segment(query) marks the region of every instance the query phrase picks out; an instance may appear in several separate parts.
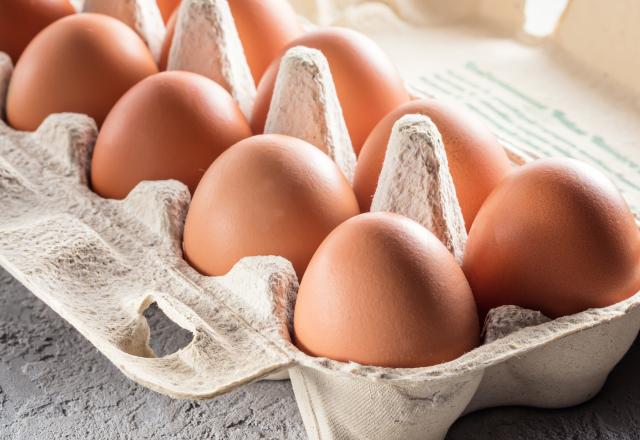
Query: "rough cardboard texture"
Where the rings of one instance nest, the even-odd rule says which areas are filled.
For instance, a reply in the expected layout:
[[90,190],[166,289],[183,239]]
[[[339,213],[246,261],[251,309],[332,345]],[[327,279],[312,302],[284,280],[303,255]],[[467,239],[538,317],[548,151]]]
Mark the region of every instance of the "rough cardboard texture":
[[480,370],[436,383],[413,381],[400,384],[370,381],[338,375],[329,375],[311,368],[295,367],[290,372],[293,388],[307,433],[312,440],[325,439],[396,439],[411,440],[440,439],[444,437],[451,424],[458,418],[474,394],[482,377]]
[[[89,159],[96,132],[94,122],[82,115],[62,114],[49,117],[35,133],[19,133],[2,124],[0,128],[0,194],[3,211],[0,220],[0,263],[40,298],[71,323],[129,377],[153,389],[175,397],[206,398],[228,390],[240,380],[248,381],[291,362],[280,346],[285,343],[289,331],[280,325],[290,314],[291,296],[297,287],[297,280],[289,263],[278,257],[251,258],[240,261],[229,274],[218,279],[201,277],[182,260],[180,249],[182,225],[190,195],[184,185],[174,181],[142,183],[123,201],[101,199],[87,188]],[[194,334],[193,342],[184,349],[163,359],[156,359],[148,346],[148,326],[141,314],[151,302],[157,302],[166,315]]]
[[484,341],[485,344],[489,343],[506,336],[518,330],[528,327],[540,325],[552,320],[538,311],[534,311],[511,305],[507,305],[490,310],[485,320],[483,331]]
[[[312,439],[441,439],[455,419],[463,413],[490,406],[512,404],[554,407],[578,404],[596,394],[610,371],[628,349],[640,329],[640,293],[618,304],[549,321],[531,311],[508,307],[494,311],[485,326],[486,344],[449,363],[417,369],[379,368],[306,356],[288,341],[297,280],[290,264],[280,257],[250,257],[239,261],[230,273],[222,277],[203,277],[190,268],[181,257],[181,232],[190,194],[182,184],[173,181],[143,182],[123,201],[105,200],[91,192],[87,185],[90,156],[97,132],[94,123],[84,115],[51,115],[35,133],[19,133],[0,123],[0,264],[84,335],[128,377],[152,389],[177,398],[207,398],[288,368],[307,432]],[[428,120],[408,118],[397,125],[390,146],[390,161],[385,172],[392,183],[382,185],[377,199],[392,201],[391,194],[411,193],[424,178],[424,169],[435,171],[426,206],[453,215],[445,230],[460,230],[450,178],[437,131]],[[310,94],[283,85],[281,103],[290,95],[301,114],[325,113],[319,131],[342,130],[341,112],[327,85],[328,76],[321,57],[310,56],[304,50],[291,59],[310,69],[283,69],[277,83],[311,88]],[[186,348],[158,359],[148,345],[149,329],[142,312],[155,301],[169,318],[195,335]],[[227,17],[225,26],[232,26],[222,2],[195,0],[183,2],[182,10],[193,3],[215,9],[210,17]],[[423,158],[420,167],[406,172],[403,152]],[[230,45],[228,63],[243,59],[236,45]],[[0,85],[11,73],[10,65],[0,62]],[[308,99],[314,90],[328,93],[325,103]],[[509,153],[518,163],[526,159],[516,148]],[[277,122],[286,112],[282,113],[268,116]],[[412,206],[403,206],[407,213],[418,213]],[[309,82],[310,72],[319,77]],[[205,36],[219,38],[214,32]]]
[[447,157],[440,133],[428,117],[421,115],[405,115],[395,123],[388,145],[376,193],[374,194],[371,211],[386,211],[401,214],[416,221],[435,234],[461,265],[467,236],[463,218],[448,165]]
[[342,113],[335,88],[326,58],[318,50],[302,47],[294,47],[286,52],[281,62],[265,126],[265,133],[287,134],[305,140],[328,154],[336,163],[347,178],[352,181],[355,168],[356,158]]

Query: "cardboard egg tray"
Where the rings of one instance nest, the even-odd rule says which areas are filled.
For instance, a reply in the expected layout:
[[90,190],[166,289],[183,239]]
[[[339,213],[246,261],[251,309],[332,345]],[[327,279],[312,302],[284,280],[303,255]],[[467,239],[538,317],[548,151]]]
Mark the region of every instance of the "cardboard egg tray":
[[[88,339],[129,378],[153,390],[175,398],[208,399],[258,379],[289,374],[308,436],[312,439],[442,439],[453,422],[463,414],[495,405],[526,405],[547,408],[565,407],[586,401],[599,391],[607,376],[634,341],[640,327],[640,293],[616,305],[551,320],[536,312],[508,306],[492,310],[485,324],[483,345],[451,362],[430,367],[410,369],[379,368],[310,357],[299,351],[289,338],[298,281],[289,261],[276,256],[242,258],[225,277],[202,277],[183,260],[181,249],[182,226],[191,199],[187,188],[177,181],[142,182],[123,200],[105,200],[88,189],[90,158],[98,130],[91,118],[76,114],[51,114],[34,133],[18,132],[0,121],[0,264]],[[417,220],[437,235],[459,261],[463,253],[466,234],[440,135],[428,117],[408,115],[395,124],[372,210],[397,212]],[[293,48],[282,61],[265,131],[300,137],[326,150],[350,179],[356,162],[326,60],[316,49]],[[191,70],[220,81],[249,113],[255,91],[229,9],[224,0],[183,0],[168,67]],[[155,302],[169,318],[194,335],[190,344],[177,352],[158,359],[149,346],[149,328],[142,312]],[[149,2],[121,0],[140,34],[156,14]],[[0,55],[0,100],[3,104],[12,68],[8,57]],[[506,148],[517,165],[528,159],[521,149]],[[406,188],[430,188],[416,196]]]

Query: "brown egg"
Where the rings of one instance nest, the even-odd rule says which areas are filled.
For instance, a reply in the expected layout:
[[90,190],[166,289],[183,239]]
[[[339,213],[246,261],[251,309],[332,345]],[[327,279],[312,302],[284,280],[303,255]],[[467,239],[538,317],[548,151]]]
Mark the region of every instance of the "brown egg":
[[259,135],[239,142],[220,156],[207,171],[195,192],[186,220],[184,232],[184,251],[186,259],[200,272],[210,275],[222,275],[229,271],[236,262],[245,256],[278,255],[290,260],[298,275],[302,275],[313,253],[329,232],[343,221],[359,213],[357,201],[348,182],[331,159],[315,147],[299,139],[281,135]]
[[[255,82],[258,83],[270,64],[281,52],[288,42],[302,34],[302,28],[293,9],[286,0],[229,0],[229,4],[247,60]],[[167,33],[161,54],[160,69],[166,69],[168,57],[175,29],[175,20],[170,20],[167,27]]]
[[295,344],[309,355],[374,366],[405,368],[428,366],[450,361],[478,346],[480,333],[478,318],[472,292],[462,271],[452,256],[438,239],[419,224],[400,215],[389,213],[365,213],[344,222],[325,239],[311,260],[300,285],[294,312]]
[[369,210],[376,189],[386,152],[387,146],[393,125],[401,117],[407,114],[422,114],[431,118],[441,133],[447,154],[450,169],[465,222],[468,231],[483,202],[500,181],[511,171],[511,164],[506,154],[491,131],[477,118],[461,107],[445,101],[430,99],[422,99],[406,103],[397,108],[382,119],[369,135],[359,155],[353,184],[362,212]]
[[[306,34],[290,43],[287,47],[302,46],[318,49],[324,54],[328,61],[344,116],[354,149],[358,154],[369,133],[386,114],[409,100],[404,84],[395,67],[381,49],[369,38],[355,31],[343,28],[326,28]],[[251,122],[254,133],[263,132],[279,66],[279,58],[272,63],[259,84]]]
[[176,9],[171,15],[167,23],[167,29],[164,41],[162,46],[159,60],[158,65],[160,71],[166,71],[168,64],[168,59],[171,46],[175,33],[175,29],[178,12]]
[[34,38],[25,51],[17,64],[9,86],[7,101],[7,115],[10,125],[19,130],[35,130],[49,114],[64,112],[88,113],[100,125],[117,100],[131,87],[141,80],[158,70],[148,49],[138,35],[125,24],[105,15],[82,13],[63,18],[52,24]]
[[65,16],[74,14],[75,10],[68,0],[0,0],[0,51],[7,53],[15,64],[25,48],[34,37],[43,29],[55,21]]
[[501,183],[488,198],[478,214],[468,237],[463,266],[482,314],[497,306],[512,304],[539,311],[552,318],[579,312],[589,308],[609,306],[626,298],[640,290],[640,236],[629,208],[613,184],[597,170],[585,164],[570,159],[549,159],[537,161],[521,167]]
[[161,13],[163,19],[166,24],[174,12],[180,4],[180,0],[157,0],[157,4]]
[[125,197],[142,180],[176,179],[186,184],[193,193],[204,172],[221,153],[233,144],[252,135],[246,119],[233,99],[220,85],[200,75],[187,72],[163,72],[149,77],[136,85],[121,98],[109,114],[98,136],[92,160],[91,178],[93,189],[103,197],[120,199]]
[[303,33],[302,28],[294,11],[287,0],[230,0],[229,5],[256,85],[271,63],[289,42]]

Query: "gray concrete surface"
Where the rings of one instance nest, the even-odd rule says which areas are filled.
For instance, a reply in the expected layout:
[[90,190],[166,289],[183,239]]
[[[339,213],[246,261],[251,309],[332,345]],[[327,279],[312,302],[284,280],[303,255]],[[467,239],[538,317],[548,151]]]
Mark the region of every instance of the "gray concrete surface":
[[[126,378],[70,326],[0,268],[0,439],[175,439],[304,439],[305,435],[289,382],[256,383],[210,401],[200,402],[171,400],[135,384]],[[524,408],[505,408],[486,410],[464,417],[453,426],[448,437],[452,440],[473,439],[509,440],[532,439],[640,439],[640,342],[638,342],[611,375],[603,391],[591,401],[578,407],[564,410],[543,410]],[[187,343],[189,335],[173,326],[156,310],[150,310],[148,316],[153,333],[152,344],[158,353],[168,353]]]

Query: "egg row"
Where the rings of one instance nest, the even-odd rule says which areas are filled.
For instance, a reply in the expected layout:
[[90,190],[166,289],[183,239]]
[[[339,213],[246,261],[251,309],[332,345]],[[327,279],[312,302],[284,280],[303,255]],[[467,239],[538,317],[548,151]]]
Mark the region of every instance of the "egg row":
[[[355,31],[330,27],[303,34],[292,10],[283,1],[228,1],[258,94],[248,115],[228,87],[199,74],[183,71],[158,72],[158,67],[143,40],[129,26],[104,14],[73,14],[62,0],[59,8],[11,0],[0,6],[0,48],[18,60],[7,95],[7,121],[18,130],[34,130],[51,113],[70,111],[92,115],[100,129],[91,164],[91,188],[102,197],[122,199],[142,180],[176,179],[187,185],[193,196],[184,228],[183,254],[192,266],[206,275],[225,275],[242,256],[279,255],[289,259],[301,281],[294,316],[294,343],[308,354],[369,365],[407,367],[432,365],[454,359],[480,344],[480,320],[495,306],[514,304],[556,317],[618,302],[640,290],[640,235],[627,205],[612,183],[596,170],[576,161],[558,159],[537,161],[514,170],[489,129],[457,105],[429,99],[411,100],[393,64],[371,40]],[[301,87],[305,84],[282,85],[280,73],[299,46],[317,50],[297,54],[319,64],[326,63],[335,87],[323,97],[337,100],[342,112],[337,123],[344,133],[333,145],[274,133],[273,110],[288,105],[277,100],[279,87]],[[175,12],[178,2],[158,3],[169,26],[159,66],[170,65],[179,14],[187,13],[187,2]],[[403,175],[407,163],[425,173],[418,185]],[[306,108],[286,108],[279,113],[305,112]],[[435,197],[442,203],[425,206]]]

